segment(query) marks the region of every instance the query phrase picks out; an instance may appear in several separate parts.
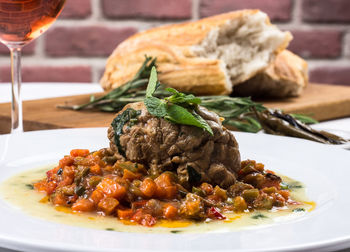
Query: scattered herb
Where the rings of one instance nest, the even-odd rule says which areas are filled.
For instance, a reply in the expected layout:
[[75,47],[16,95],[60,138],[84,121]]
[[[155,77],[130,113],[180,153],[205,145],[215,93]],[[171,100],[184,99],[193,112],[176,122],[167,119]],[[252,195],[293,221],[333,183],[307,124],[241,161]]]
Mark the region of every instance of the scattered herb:
[[130,119],[136,118],[139,114],[140,116],[141,111],[137,111],[131,108],[128,108],[120,114],[112,121],[111,125],[114,131],[114,137],[115,143],[117,147],[120,154],[124,156],[126,154],[125,153],[120,144],[120,137],[123,133],[123,128],[126,123],[130,121]]
[[292,211],[294,212],[305,212],[305,209],[303,208],[297,208]]
[[260,213],[257,214],[252,216],[251,218],[254,219],[259,219],[268,218],[268,217]]
[[35,187],[31,184],[25,184],[25,185],[28,189],[33,190],[34,188]]
[[63,169],[61,168],[59,168],[58,172],[57,170],[57,175],[61,175],[63,173]]
[[175,234],[178,233],[183,232],[180,230],[171,230],[170,232]]
[[197,105],[200,104],[201,100],[192,95],[188,95],[179,92],[172,88],[168,88],[165,90],[173,94],[163,99],[152,96],[160,85],[158,81],[157,76],[156,68],[153,66],[146,91],[146,97],[144,101],[146,107],[149,113],[157,117],[160,117],[177,124],[189,125],[198,127],[203,129],[207,131],[213,136],[213,131],[206,121],[199,115],[195,111]]
[[86,190],[84,186],[78,185],[80,186],[76,186],[74,190],[77,195],[80,196],[84,194],[85,190]]
[[287,183],[283,182],[280,183],[280,188],[283,190],[288,190],[289,188]]
[[104,230],[109,231],[114,231],[116,229],[112,228],[107,228]]

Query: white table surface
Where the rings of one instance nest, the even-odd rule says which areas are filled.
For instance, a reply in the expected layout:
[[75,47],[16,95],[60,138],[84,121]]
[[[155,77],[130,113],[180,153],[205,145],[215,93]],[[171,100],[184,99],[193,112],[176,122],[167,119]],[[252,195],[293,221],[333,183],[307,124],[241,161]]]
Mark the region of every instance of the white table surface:
[[[22,86],[22,100],[28,100],[57,97],[73,95],[94,93],[103,91],[99,84],[95,83],[24,83]],[[345,118],[323,122],[313,126],[318,129],[324,129],[338,134],[346,138],[350,138],[350,117]],[[0,83],[0,103],[9,102],[11,101],[10,90],[11,86],[7,83]],[[0,243],[0,252],[15,252],[14,250],[10,250],[2,248]],[[343,252],[350,252],[350,249],[340,251]]]

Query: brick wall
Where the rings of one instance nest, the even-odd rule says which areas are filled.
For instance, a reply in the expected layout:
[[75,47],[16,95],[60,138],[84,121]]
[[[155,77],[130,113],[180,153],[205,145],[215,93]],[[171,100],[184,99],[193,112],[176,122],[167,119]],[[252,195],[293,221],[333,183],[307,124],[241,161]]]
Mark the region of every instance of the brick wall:
[[[26,47],[23,52],[23,81],[83,82],[97,82],[101,76],[107,57],[120,42],[134,33],[154,26],[187,20],[191,20],[228,11],[246,8],[258,8],[268,13],[274,23],[282,29],[292,31],[294,39],[289,48],[309,61],[311,80],[315,82],[332,83],[350,85],[350,0],[67,0],[67,3],[59,19],[47,33]],[[9,82],[9,56],[7,48],[0,46],[0,82]]]

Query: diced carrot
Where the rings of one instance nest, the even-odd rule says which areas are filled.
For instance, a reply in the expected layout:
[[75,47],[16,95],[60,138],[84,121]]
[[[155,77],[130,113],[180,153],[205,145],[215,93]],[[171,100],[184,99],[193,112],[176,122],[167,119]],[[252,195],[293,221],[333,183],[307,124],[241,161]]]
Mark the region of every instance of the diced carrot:
[[150,178],[146,178],[141,184],[139,189],[140,189],[143,194],[147,197],[149,197],[149,198],[153,196],[157,189],[157,186],[155,182]]
[[120,219],[130,219],[133,215],[134,213],[132,209],[117,209],[117,214]]
[[154,182],[156,183],[157,187],[155,195],[159,198],[171,199],[176,195],[177,191],[177,186],[173,184],[172,177],[171,173],[165,172],[160,175],[160,176],[156,178]]
[[59,193],[57,193],[56,193],[54,198],[53,196],[52,202],[54,205],[58,205],[65,206],[66,204],[66,198],[64,197],[65,196]]
[[280,190],[279,193],[285,200],[288,200],[290,195],[290,192],[287,190]]
[[34,187],[37,191],[42,192],[46,192],[47,184],[46,180],[42,180],[36,183],[34,183]]
[[90,196],[90,198],[96,205],[104,198],[104,194],[98,190],[94,190]]
[[135,179],[137,179],[141,177],[141,174],[132,172],[132,171],[127,170],[129,169],[124,169],[123,174],[123,179],[126,179],[131,181]]
[[77,156],[84,157],[85,157],[91,152],[87,149],[74,149],[70,151],[70,155],[73,157],[79,157]]
[[177,208],[170,204],[166,204],[163,209],[163,214],[164,218],[169,219],[174,219],[178,214],[178,210]]
[[275,174],[275,172],[270,170],[266,170],[266,174],[267,173]]
[[109,197],[102,199],[98,204],[98,208],[100,209],[107,215],[111,214],[116,207],[118,206],[119,202],[119,201],[113,198]]
[[59,166],[60,168],[64,168],[66,166],[71,166],[74,162],[74,158],[70,156],[66,156],[59,161]]
[[97,175],[101,175],[102,173],[101,168],[99,164],[96,164],[90,167],[90,172]]
[[74,211],[78,211],[87,212],[94,210],[94,204],[92,200],[82,198],[82,199],[77,200],[72,206],[72,210]]
[[97,189],[104,193],[106,196],[115,198],[119,200],[123,198],[125,196],[126,192],[126,188],[113,180],[109,178],[105,178],[97,185]]

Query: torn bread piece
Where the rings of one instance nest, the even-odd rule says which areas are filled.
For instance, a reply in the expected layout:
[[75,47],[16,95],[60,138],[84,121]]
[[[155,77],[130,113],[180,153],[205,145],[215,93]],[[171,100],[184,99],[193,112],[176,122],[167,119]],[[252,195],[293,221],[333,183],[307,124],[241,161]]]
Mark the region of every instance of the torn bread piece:
[[264,71],[258,74],[252,78],[234,87],[233,95],[241,96],[262,97],[279,98],[299,96],[307,85],[308,83],[308,66],[305,60],[285,49],[284,51],[277,55],[277,56],[273,63]]
[[144,61],[145,55],[156,57],[159,74],[159,78],[162,83],[175,88],[183,92],[189,92],[199,95],[212,95],[231,94],[233,86],[249,79],[269,66],[277,54],[287,47],[292,37],[289,32],[282,32],[275,26],[271,24],[267,15],[259,10],[243,10],[219,15],[196,21],[159,27],[135,34],[120,44],[108,59],[104,75],[101,80],[101,85],[106,91],[118,87],[131,79]]

